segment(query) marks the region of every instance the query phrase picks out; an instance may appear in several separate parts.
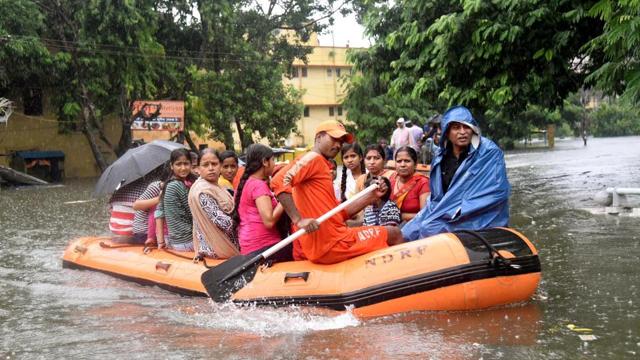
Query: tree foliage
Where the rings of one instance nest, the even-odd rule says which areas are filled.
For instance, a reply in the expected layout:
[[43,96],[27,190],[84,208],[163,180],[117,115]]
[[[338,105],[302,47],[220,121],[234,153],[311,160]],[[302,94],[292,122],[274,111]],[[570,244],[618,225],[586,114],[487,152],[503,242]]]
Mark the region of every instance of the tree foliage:
[[592,16],[601,19],[605,22],[604,32],[589,42],[586,47],[591,53],[604,53],[606,60],[597,70],[590,74],[588,80],[595,84],[598,88],[605,90],[608,94],[623,94],[626,100],[636,103],[640,103],[640,1],[636,0],[615,1],[607,0],[601,0],[594,4],[588,12]]
[[584,78],[598,62],[597,53],[588,58],[582,49],[583,45],[601,32],[602,26],[599,20],[585,16],[594,2],[557,0],[497,1],[461,0],[455,1],[433,0],[406,0],[390,5],[383,1],[368,1],[359,2],[361,16],[368,32],[377,42],[368,52],[369,58],[356,58],[356,64],[362,68],[379,61],[381,67],[362,74],[373,79],[358,82],[364,85],[380,82],[385,86],[373,90],[378,96],[384,94],[391,99],[421,101],[441,110],[455,104],[463,104],[469,107],[494,137],[523,136],[529,126],[520,115],[530,104],[550,108],[560,106],[567,94],[575,91],[582,85]]
[[15,95],[15,89],[20,90],[32,86],[44,85],[48,79],[46,75],[53,65],[49,52],[39,38],[45,29],[43,25],[43,15],[32,1],[22,0],[0,0],[0,50],[0,93],[4,95]]
[[[52,104],[57,110],[62,130],[80,129],[86,136],[101,170],[108,166],[103,154],[105,146],[120,155],[131,145],[132,102],[139,99],[163,99],[186,100],[186,128],[222,141],[229,147],[233,147],[233,131],[238,132],[243,148],[260,137],[279,144],[291,131],[302,112],[299,92],[282,84],[282,75],[295,59],[303,59],[312,50],[303,44],[313,32],[321,32],[325,26],[320,20],[329,17],[341,8],[334,1],[288,0],[253,1],[247,0],[56,0],[52,1],[0,0],[0,89],[3,93],[31,86],[45,87],[53,95]],[[111,144],[104,131],[104,118],[115,115],[123,125],[119,142]],[[290,36],[282,36],[281,31],[288,31]]]
[[[400,56],[400,50],[389,48],[378,42],[368,49],[357,49],[349,52],[348,57],[353,64],[353,70],[347,86],[347,95],[343,103],[348,112],[347,117],[357,128],[359,140],[365,143],[374,143],[381,137],[388,138],[395,128],[395,122],[400,116],[421,124],[425,122],[428,117],[436,112],[432,103],[421,98],[417,98],[390,93],[392,78],[390,63]],[[401,24],[400,8],[381,5],[379,12],[374,12],[372,8],[367,8],[365,4],[360,4],[359,13],[367,25],[368,33],[378,39],[383,39]]]
[[591,122],[590,130],[593,135],[598,137],[640,135],[640,112],[634,104],[623,98],[623,99],[613,101],[603,104],[591,113]]
[[[238,133],[242,149],[259,138],[264,138],[275,144],[281,143],[293,129],[302,112],[300,96],[293,88],[282,85],[282,74],[296,58],[303,59],[312,50],[303,44],[313,31],[321,31],[323,26],[310,20],[312,15],[330,12],[332,1],[323,4],[305,0],[260,2],[230,0],[218,2],[195,1],[184,9],[196,9],[200,15],[200,23],[193,25],[198,36],[187,51],[197,51],[199,59],[185,67],[189,86],[185,90],[190,127],[202,132],[207,128],[212,129],[211,138],[222,141],[229,147],[233,147],[233,129]],[[280,30],[287,30],[294,36],[288,37],[281,36]]]

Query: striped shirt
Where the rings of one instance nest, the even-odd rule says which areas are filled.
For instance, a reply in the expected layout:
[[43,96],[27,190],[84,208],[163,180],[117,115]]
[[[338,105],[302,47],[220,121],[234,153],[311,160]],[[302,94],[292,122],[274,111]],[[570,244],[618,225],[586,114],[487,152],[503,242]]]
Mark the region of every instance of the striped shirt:
[[131,236],[133,232],[134,211],[132,207],[133,204],[144,191],[147,187],[147,183],[144,178],[142,178],[117,190],[111,197],[109,201],[109,206],[110,216],[109,227],[111,232],[116,235]]
[[[146,234],[148,230],[148,225],[149,209],[145,210],[136,210],[135,212],[133,224],[133,234]],[[161,191],[160,181],[155,181],[148,185],[146,189],[138,199],[139,200],[147,200],[155,198],[160,195]]]
[[378,207],[374,205],[370,205],[365,208],[364,213],[364,220],[363,225],[368,226],[376,225],[385,226],[398,226],[401,222],[401,213],[394,201],[388,200],[382,207]]
[[193,243],[192,231],[193,223],[192,215],[188,203],[188,189],[182,181],[176,180],[172,180],[166,184],[166,189],[162,200],[158,206],[158,213],[162,213],[168,228],[168,246],[180,244],[181,245]]

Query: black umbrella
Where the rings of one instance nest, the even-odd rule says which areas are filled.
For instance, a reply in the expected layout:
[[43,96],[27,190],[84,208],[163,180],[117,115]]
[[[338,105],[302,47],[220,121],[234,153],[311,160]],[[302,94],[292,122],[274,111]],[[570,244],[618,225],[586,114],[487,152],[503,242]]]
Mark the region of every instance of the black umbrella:
[[105,169],[96,185],[94,195],[106,194],[110,194],[116,191],[122,186],[129,184],[143,177],[169,160],[170,154],[174,149],[184,148],[183,144],[164,140],[155,140],[151,142],[129,150],[106,169]]

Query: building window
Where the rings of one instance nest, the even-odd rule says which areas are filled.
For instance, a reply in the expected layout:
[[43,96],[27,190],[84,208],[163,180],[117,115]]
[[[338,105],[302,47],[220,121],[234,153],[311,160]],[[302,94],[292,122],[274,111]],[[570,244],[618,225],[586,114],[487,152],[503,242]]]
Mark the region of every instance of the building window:
[[327,77],[330,78],[332,77],[332,70],[333,69],[329,68],[327,70]]
[[292,66],[289,71],[288,77],[290,78],[294,78],[298,77],[298,68]]
[[340,77],[341,75],[341,70],[340,68],[336,68],[335,70],[336,74],[336,77]]
[[308,72],[307,67],[302,67],[301,69],[302,77],[307,77],[308,73],[307,74],[307,70]]
[[334,107],[332,106],[330,107],[329,108],[329,116],[334,116]]
[[338,106],[337,108],[337,112],[338,116],[342,116],[343,115],[343,111],[342,106]]
[[304,109],[304,117],[309,117],[310,115],[310,111],[309,106],[305,106]]

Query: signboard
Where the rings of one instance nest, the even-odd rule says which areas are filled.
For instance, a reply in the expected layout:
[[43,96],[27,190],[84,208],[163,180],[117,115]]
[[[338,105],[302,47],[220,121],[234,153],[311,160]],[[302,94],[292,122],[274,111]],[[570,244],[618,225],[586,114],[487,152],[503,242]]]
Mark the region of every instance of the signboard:
[[134,130],[165,131],[182,131],[184,128],[184,101],[149,101],[139,100],[134,102],[132,112],[134,120],[131,127]]

